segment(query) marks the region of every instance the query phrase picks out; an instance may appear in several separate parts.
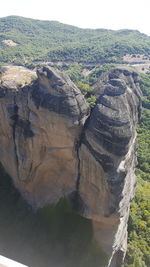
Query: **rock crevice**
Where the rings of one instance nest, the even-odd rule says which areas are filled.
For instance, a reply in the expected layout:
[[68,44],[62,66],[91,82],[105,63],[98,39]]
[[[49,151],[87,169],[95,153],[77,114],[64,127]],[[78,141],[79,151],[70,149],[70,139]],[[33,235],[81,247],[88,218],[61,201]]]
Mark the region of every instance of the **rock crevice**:
[[14,150],[16,162],[17,174],[19,180],[19,168],[18,170],[19,160],[17,151],[16,136],[16,129],[18,118],[18,106],[16,104],[15,95],[14,97],[14,109],[13,107],[14,111],[14,115],[10,118],[13,120],[12,131],[13,133],[12,134],[14,145]]

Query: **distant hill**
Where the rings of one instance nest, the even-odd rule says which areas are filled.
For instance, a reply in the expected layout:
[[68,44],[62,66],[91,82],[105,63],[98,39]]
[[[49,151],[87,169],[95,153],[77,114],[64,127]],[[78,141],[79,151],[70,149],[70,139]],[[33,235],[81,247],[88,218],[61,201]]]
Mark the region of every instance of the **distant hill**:
[[9,17],[0,18],[0,61],[25,65],[27,63],[34,61],[49,61],[56,62],[60,61],[69,62],[74,62],[90,64],[109,63],[119,63],[122,61],[122,57],[126,54],[139,54],[150,55],[150,37],[137,31],[131,30],[121,30],[117,31],[101,29],[91,30],[93,29],[82,29],[72,26],[63,24],[56,21],[43,21],[26,18],[15,16],[7,16]]

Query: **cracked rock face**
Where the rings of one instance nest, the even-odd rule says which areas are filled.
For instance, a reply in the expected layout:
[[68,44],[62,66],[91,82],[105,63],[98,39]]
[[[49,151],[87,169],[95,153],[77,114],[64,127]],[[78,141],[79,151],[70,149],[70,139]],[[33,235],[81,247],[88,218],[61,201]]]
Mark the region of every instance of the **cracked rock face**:
[[97,97],[97,103],[91,114],[86,126],[84,133],[84,137],[80,149],[81,168],[80,183],[80,195],[84,200],[86,204],[85,212],[85,216],[92,218],[95,230],[95,234],[101,245],[105,249],[111,254],[109,266],[120,266],[126,250],[127,234],[127,224],[129,212],[129,204],[134,194],[134,189],[136,181],[134,171],[136,163],[136,125],[140,112],[140,103],[141,93],[138,82],[138,77],[136,73],[127,69],[123,69],[119,68],[112,71],[101,76],[95,87],[94,92]]
[[47,203],[56,203],[62,196],[68,196],[73,202],[74,208],[83,216],[92,219],[95,237],[108,256],[109,261],[107,266],[120,266],[126,250],[127,232],[127,223],[129,211],[129,205],[134,193],[135,181],[134,169],[136,162],[135,150],[136,146],[136,125],[140,111],[140,99],[141,95],[139,87],[137,74],[132,70],[120,68],[111,71],[101,76],[94,89],[97,100],[96,106],[91,112],[85,99],[80,91],[67,76],[57,70],[47,67],[37,71],[37,77],[33,72],[20,67],[6,67],[0,73],[0,160],[6,170],[25,199],[35,208],[42,207]]
[[[16,186],[17,186],[27,200],[35,207],[40,207],[47,203],[57,202],[63,195],[68,195],[74,191],[76,187],[76,183],[78,172],[78,163],[77,154],[75,148],[85,121],[89,113],[89,107],[79,89],[72,83],[70,79],[57,71],[45,68],[44,67],[42,72],[38,72],[38,79],[18,89],[18,83],[14,80],[10,87],[6,87],[2,83],[0,91],[8,91],[1,98],[0,110],[1,130],[1,143],[0,158],[2,163],[7,171],[12,177]],[[10,71],[8,67],[0,79],[3,80],[4,75],[8,77]],[[24,71],[17,68],[14,73]],[[32,72],[27,76],[33,76]]]

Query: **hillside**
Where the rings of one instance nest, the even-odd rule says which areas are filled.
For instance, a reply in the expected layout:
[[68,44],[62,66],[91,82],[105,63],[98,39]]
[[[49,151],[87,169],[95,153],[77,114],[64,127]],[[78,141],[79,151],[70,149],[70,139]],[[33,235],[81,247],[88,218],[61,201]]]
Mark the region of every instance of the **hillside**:
[[150,188],[150,75],[141,75],[140,86],[143,93],[143,99],[142,103],[143,107],[143,110],[140,123],[137,129],[138,131],[138,152],[137,156],[138,162],[136,173],[138,179],[138,183],[136,188],[136,192],[134,200],[131,205],[129,221],[128,226],[128,231],[129,235],[128,240],[128,251],[127,253],[125,267],[130,267],[134,266],[139,267],[145,267],[150,266],[150,205],[150,200],[149,196]]
[[10,16],[8,17],[0,18],[0,62],[10,62],[23,65],[28,64],[33,61],[49,61],[58,62],[56,61],[74,62],[90,64],[109,63],[117,63],[122,62],[122,57],[127,54],[139,54],[150,55],[150,37],[137,31],[129,30],[121,30],[117,31],[101,29],[91,30],[93,29],[82,29],[72,26],[63,24],[56,21],[43,21],[14,16]]

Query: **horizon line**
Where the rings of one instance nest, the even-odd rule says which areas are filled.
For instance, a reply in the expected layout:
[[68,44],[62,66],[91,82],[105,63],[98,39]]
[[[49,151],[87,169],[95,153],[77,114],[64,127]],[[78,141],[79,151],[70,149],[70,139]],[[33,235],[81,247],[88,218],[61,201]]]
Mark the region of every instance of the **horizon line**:
[[97,27],[99,28],[95,27],[96,28],[90,27],[92,28],[88,27],[80,27],[76,25],[69,24],[67,23],[61,22],[58,20],[41,19],[30,17],[29,17],[18,15],[6,15],[8,16],[3,16],[1,17],[0,15],[0,20],[1,18],[14,17],[18,17],[26,19],[36,20],[40,21],[51,22],[55,22],[66,25],[74,27],[79,29],[86,30],[99,30],[114,31],[122,31],[129,30],[127,31],[132,31],[136,32],[135,31],[147,36],[150,37],[150,35],[146,34],[148,33],[141,32],[141,31],[137,29],[125,28],[116,29],[104,28],[103,27],[101,28]]

